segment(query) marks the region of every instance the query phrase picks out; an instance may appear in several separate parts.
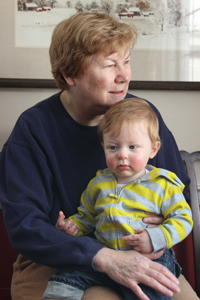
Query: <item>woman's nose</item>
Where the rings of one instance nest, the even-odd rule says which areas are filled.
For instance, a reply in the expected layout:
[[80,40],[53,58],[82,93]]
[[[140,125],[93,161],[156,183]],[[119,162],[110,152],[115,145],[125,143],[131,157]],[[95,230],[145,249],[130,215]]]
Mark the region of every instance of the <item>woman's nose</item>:
[[130,69],[126,66],[127,67],[122,66],[122,67],[118,69],[118,73],[117,73],[115,81],[118,83],[124,83],[129,82],[131,77],[131,73]]

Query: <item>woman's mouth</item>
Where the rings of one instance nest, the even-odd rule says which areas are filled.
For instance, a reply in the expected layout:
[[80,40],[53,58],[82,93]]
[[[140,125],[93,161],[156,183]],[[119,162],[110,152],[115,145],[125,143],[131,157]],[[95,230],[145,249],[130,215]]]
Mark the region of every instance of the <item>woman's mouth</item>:
[[116,95],[120,95],[118,96],[124,95],[124,91],[122,90],[120,91],[112,91],[109,93]]

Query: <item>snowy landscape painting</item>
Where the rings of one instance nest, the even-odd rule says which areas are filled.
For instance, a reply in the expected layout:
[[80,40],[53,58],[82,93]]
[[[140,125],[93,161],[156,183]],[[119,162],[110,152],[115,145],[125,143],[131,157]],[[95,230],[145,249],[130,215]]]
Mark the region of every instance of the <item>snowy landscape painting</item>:
[[[33,71],[26,75],[35,78],[34,70],[34,65],[31,61],[38,61],[32,56],[36,55],[41,64],[40,53],[45,54],[45,62],[47,62],[48,48],[50,43],[52,32],[56,25],[61,21],[80,11],[98,12],[100,13],[105,12],[124,22],[136,27],[138,32],[138,38],[137,43],[132,52],[131,58],[132,80],[139,81],[173,81],[200,82],[200,0],[128,0],[121,1],[119,0],[68,0],[11,0],[15,2],[14,35],[14,51],[24,53],[24,58],[29,55],[29,66]],[[44,73],[41,70],[39,79],[52,79],[49,64]]]

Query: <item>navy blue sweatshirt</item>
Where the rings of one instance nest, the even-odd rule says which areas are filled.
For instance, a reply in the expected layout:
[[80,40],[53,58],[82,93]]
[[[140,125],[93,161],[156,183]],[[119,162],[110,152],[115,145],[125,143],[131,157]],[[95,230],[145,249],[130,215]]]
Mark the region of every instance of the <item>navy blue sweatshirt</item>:
[[[104,153],[97,134],[97,126],[93,127],[83,126],[74,121],[64,108],[60,100],[60,92],[28,109],[20,116],[8,140],[3,147],[0,159],[0,201],[2,206],[5,223],[13,247],[28,259],[38,263],[53,267],[64,268],[70,265],[82,270],[93,270],[92,261],[96,253],[103,247],[94,237],[72,237],[56,229],[55,226],[60,209],[64,212],[66,217],[76,213],[80,198],[90,179],[94,177],[98,169],[106,168]],[[156,157],[148,162],[154,166],[167,169],[174,172],[188,188],[189,180],[185,171],[177,146],[171,133],[167,128],[156,108],[151,104],[159,120],[162,146]],[[185,194],[185,198],[189,201],[189,197]],[[133,95],[127,94],[127,98]]]

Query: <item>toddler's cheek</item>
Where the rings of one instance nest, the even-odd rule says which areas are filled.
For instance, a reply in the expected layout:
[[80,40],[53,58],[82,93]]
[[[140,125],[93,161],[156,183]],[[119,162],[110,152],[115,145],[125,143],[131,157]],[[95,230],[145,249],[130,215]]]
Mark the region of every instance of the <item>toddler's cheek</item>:
[[135,168],[136,169],[140,170],[142,168],[146,165],[146,161],[142,155],[140,156],[139,156],[132,158],[131,162],[132,164]]
[[111,170],[114,168],[115,164],[115,159],[112,157],[107,157],[106,159],[107,167]]

